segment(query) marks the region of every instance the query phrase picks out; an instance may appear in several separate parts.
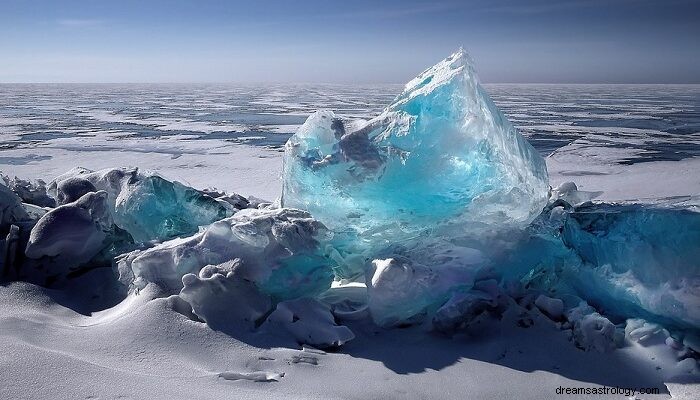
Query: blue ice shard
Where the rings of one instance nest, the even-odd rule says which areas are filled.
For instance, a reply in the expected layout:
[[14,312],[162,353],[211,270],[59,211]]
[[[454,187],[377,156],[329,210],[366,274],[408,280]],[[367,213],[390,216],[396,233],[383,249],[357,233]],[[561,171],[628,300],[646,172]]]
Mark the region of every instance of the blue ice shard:
[[408,82],[403,92],[378,117],[363,123],[347,123],[330,111],[319,111],[311,116],[285,146],[282,205],[307,210],[335,232],[353,232],[365,237],[384,238],[396,242],[449,223],[470,231],[484,226],[499,227],[525,226],[538,215],[547,201],[549,185],[545,162],[497,108],[479,83],[471,61],[462,49]]
[[576,299],[571,306],[581,300],[593,306],[603,315],[615,321],[622,321],[628,318],[640,318],[669,327],[700,329],[700,213],[692,209],[635,204],[586,203],[573,207],[557,199],[553,204],[563,204],[546,210],[527,230],[527,234],[509,244],[505,257],[494,257],[491,262],[501,273],[505,282],[520,282],[530,289],[544,292],[566,300]]
[[570,275],[570,282],[587,301],[600,305],[608,314],[626,317],[640,317],[670,325],[678,325],[686,327],[700,327],[700,212],[689,209],[663,208],[639,205],[588,204],[577,207],[569,216],[564,227],[562,237],[564,244],[581,258],[583,266]]

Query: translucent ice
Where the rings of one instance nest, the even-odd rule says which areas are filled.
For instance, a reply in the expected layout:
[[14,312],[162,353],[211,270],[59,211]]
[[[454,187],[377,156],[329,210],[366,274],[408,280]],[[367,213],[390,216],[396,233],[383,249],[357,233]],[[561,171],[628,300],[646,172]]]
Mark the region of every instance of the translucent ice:
[[157,175],[144,173],[135,168],[107,169],[95,172],[82,168],[76,168],[55,179],[49,186],[49,190],[60,203],[70,202],[88,192],[103,190],[107,192],[115,223],[121,228],[129,232],[136,241],[164,240],[196,232],[199,226],[206,225],[231,215],[236,211],[235,207],[227,201],[220,201],[205,193],[179,183],[169,181]]
[[396,257],[388,259],[372,261],[373,267],[367,281],[369,311],[374,321],[381,326],[394,326],[418,320],[432,306],[438,307],[444,303],[453,291],[466,287],[471,287],[473,279],[472,273],[468,269],[443,266],[434,269],[423,265],[417,264],[408,259]]
[[682,328],[700,328],[700,221],[700,213],[689,209],[630,204],[585,203],[575,207],[557,198],[519,239],[513,238],[504,257],[494,257],[491,261],[507,281],[517,281],[532,289],[564,296],[574,296],[583,299],[609,317],[616,319],[643,318],[649,321]]
[[410,81],[403,92],[378,117],[361,124],[346,123],[330,111],[318,111],[310,117],[286,145],[284,162],[283,205],[307,210],[334,231],[353,231],[365,238],[386,239],[395,242],[438,227],[448,222],[466,229],[482,226],[497,227],[525,225],[540,213],[547,200],[548,178],[544,161],[496,107],[479,83],[470,60],[464,51],[460,50]]
[[653,320],[700,327],[700,213],[687,209],[659,208],[637,205],[597,205],[589,204],[578,207],[570,214],[564,227],[562,238],[566,246],[574,251],[581,259],[584,265],[571,275],[570,283],[589,299],[604,306],[607,312],[627,317],[643,317]]

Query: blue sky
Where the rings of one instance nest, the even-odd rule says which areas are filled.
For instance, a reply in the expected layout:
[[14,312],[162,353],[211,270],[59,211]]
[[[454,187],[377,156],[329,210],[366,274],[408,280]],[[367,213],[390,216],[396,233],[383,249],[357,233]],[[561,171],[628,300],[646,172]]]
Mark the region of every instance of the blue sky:
[[549,1],[504,0],[366,1],[221,1],[207,0],[189,1],[167,0],[58,1],[0,0],[0,82],[273,82],[402,83],[463,45],[475,60],[483,82],[614,83],[700,83],[700,0],[571,0]]

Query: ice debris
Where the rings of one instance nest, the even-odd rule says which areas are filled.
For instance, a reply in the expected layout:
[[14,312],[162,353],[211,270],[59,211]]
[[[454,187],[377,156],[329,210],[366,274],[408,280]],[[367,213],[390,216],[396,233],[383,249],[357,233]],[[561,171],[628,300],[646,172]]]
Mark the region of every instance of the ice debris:
[[329,307],[312,298],[301,298],[285,301],[278,304],[261,328],[265,329],[274,334],[285,332],[294,337],[298,344],[305,344],[320,348],[338,347],[354,338],[354,334],[345,326],[337,325]]
[[135,168],[104,169],[96,172],[83,168],[76,168],[58,177],[49,184],[49,191],[60,205],[72,201],[86,193],[101,190],[107,192],[108,200],[115,224],[130,233],[135,240],[141,242],[156,240],[160,241],[195,233],[199,227],[232,215],[237,209],[226,199],[218,200],[206,193],[184,185],[178,182],[172,182],[154,174],[144,173]]
[[535,305],[544,313],[551,318],[555,319],[559,319],[563,316],[564,308],[564,303],[561,299],[553,298],[540,294],[535,301]]
[[0,281],[11,279],[16,272],[19,263],[18,259],[22,257],[23,248],[28,237],[28,233],[34,223],[33,219],[25,210],[21,200],[16,193],[0,182]]
[[283,372],[281,373],[265,371],[243,372],[226,371],[218,374],[218,377],[227,380],[247,380],[257,382],[276,382],[280,380],[285,375]]
[[286,144],[282,201],[283,206],[305,209],[334,231],[353,231],[368,240],[395,242],[429,233],[445,224],[459,226],[461,230],[473,230],[483,226],[498,228],[526,225],[538,215],[546,203],[549,187],[545,161],[518,132],[495,105],[478,82],[471,60],[461,49],[409,82],[402,93],[378,117],[361,124],[349,124],[330,111],[319,111],[310,116]]
[[182,277],[183,286],[179,296],[190,304],[195,315],[205,322],[214,329],[230,332],[240,329],[252,329],[260,319],[264,317],[273,307],[272,301],[269,295],[261,293],[254,283],[240,276],[242,259],[237,258],[219,265],[208,265],[201,269],[198,274],[189,273]]
[[55,207],[57,202],[47,194],[46,183],[42,180],[37,180],[36,182],[32,182],[15,177],[11,179],[7,176],[0,174],[0,178],[4,181],[5,185],[22,199],[22,202],[41,207]]
[[0,227],[4,233],[11,225],[18,222],[30,220],[30,217],[22,206],[21,198],[6,186],[0,183]]
[[573,327],[573,339],[577,346],[585,350],[595,350],[602,353],[610,352],[617,348],[625,334],[618,331],[615,325],[597,312],[585,302],[582,302],[576,307],[568,311],[567,318],[571,323]]
[[[130,254],[121,260],[119,268],[122,275],[133,274],[136,287],[143,286],[148,282],[157,283],[169,292],[177,292],[183,288],[183,276],[187,274],[199,274],[201,269],[208,265],[216,265],[231,262],[228,266],[237,278],[251,282],[264,293],[280,300],[304,296],[313,296],[327,289],[333,278],[333,262],[324,255],[318,240],[328,233],[326,228],[304,211],[291,209],[244,209],[231,217],[215,222],[193,236],[164,242],[152,248]],[[185,285],[196,284],[194,276],[184,278]],[[214,282],[223,279],[216,277]]]
[[[102,262],[95,260],[100,253],[107,252],[106,258],[111,259],[120,248],[121,243],[130,243],[131,239],[126,233],[115,226],[108,208],[106,191],[99,191],[86,194],[75,201],[50,210],[39,219],[31,230],[25,251],[26,259],[22,264],[21,277],[34,282],[46,283],[69,274],[82,268],[87,268],[105,264],[109,266],[111,261]],[[96,265],[85,265],[94,260]]]
[[386,327],[409,323],[421,318],[431,306],[436,308],[443,304],[455,290],[472,287],[473,279],[473,272],[466,268],[441,266],[437,268],[432,268],[415,263],[408,259],[400,257],[374,260],[367,279],[368,303],[371,316],[378,325]]

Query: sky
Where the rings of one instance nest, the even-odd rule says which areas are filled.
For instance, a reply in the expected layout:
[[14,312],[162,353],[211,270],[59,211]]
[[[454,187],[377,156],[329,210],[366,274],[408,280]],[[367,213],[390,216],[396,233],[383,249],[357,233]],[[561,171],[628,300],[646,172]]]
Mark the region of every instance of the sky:
[[700,0],[461,0],[308,1],[254,0],[158,0],[64,1],[0,0],[0,82],[255,82],[403,83],[462,46],[472,55],[482,81],[499,83],[700,83]]

